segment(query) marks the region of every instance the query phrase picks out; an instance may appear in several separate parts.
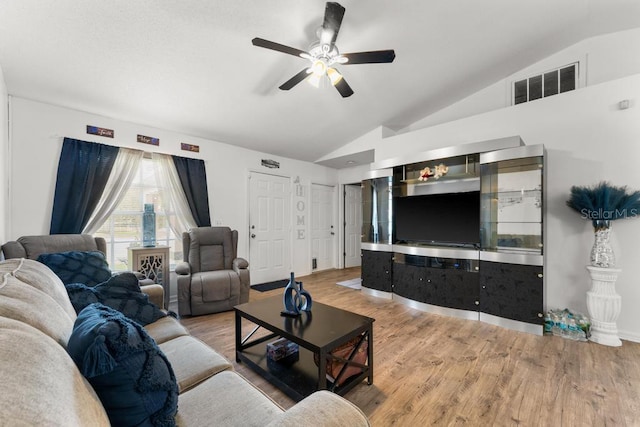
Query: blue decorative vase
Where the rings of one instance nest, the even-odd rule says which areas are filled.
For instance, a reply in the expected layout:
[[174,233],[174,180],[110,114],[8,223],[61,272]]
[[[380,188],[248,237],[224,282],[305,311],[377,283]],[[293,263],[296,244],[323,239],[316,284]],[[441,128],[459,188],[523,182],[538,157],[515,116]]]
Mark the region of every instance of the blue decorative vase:
[[310,312],[312,307],[312,300],[311,296],[307,291],[303,289],[303,285],[302,282],[296,282],[299,284],[300,304],[301,304],[299,308],[301,311],[305,311]]
[[311,311],[312,301],[310,294],[302,288],[302,282],[296,282],[295,279],[294,272],[291,272],[290,280],[285,288],[283,297],[284,311],[282,311],[282,315],[294,316],[298,316],[301,311]]
[[292,271],[291,273],[289,282],[285,288],[283,298],[284,310],[282,314],[297,316],[300,312],[298,308],[299,293],[299,289],[297,284],[295,281],[294,273]]
[[143,221],[143,247],[155,247],[156,243],[156,225],[154,208],[154,204],[144,204]]

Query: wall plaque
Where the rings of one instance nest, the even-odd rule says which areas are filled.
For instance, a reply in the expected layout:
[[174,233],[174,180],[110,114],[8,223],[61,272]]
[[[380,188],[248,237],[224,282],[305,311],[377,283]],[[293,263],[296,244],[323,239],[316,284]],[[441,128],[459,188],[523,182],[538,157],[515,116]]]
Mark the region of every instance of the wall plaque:
[[181,143],[181,149],[185,151],[195,152],[199,152],[199,146],[197,145],[189,144],[185,143]]
[[158,146],[159,146],[159,138],[157,138],[141,135],[137,134],[137,142],[142,143]]
[[97,135],[100,136],[105,137],[114,138],[114,130],[88,125],[87,124],[86,129],[87,134]]
[[274,160],[268,159],[262,159],[261,161],[261,165],[270,168],[278,168],[280,167],[280,163]]

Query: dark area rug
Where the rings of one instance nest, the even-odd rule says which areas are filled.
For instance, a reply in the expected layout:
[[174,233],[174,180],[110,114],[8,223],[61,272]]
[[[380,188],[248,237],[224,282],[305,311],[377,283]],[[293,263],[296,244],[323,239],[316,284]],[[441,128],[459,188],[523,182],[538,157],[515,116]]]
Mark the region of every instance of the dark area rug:
[[276,281],[259,284],[251,286],[251,289],[261,292],[264,292],[280,288],[284,288],[289,283],[289,279],[281,279],[283,280],[278,280]]

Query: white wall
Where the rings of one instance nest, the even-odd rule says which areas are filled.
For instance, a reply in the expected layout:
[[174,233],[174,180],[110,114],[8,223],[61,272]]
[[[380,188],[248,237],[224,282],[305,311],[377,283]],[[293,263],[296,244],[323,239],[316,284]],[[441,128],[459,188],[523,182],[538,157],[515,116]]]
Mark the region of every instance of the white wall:
[[7,214],[9,207],[8,197],[9,191],[9,145],[8,141],[9,135],[8,110],[8,101],[9,103],[7,88],[5,83],[2,69],[0,67],[0,242],[6,241],[7,233]]
[[[200,158],[205,161],[212,223],[218,221],[239,231],[240,238],[238,250],[239,256],[249,259],[248,190],[248,179],[249,171],[273,173],[294,179],[298,176],[302,184],[308,188],[312,183],[337,185],[336,170],[319,165],[283,158],[169,131],[143,126],[12,96],[11,109],[11,125],[12,129],[11,148],[11,190],[9,206],[11,217],[4,241],[14,239],[24,235],[48,234],[52,208],[58,161],[64,137],[189,157]],[[309,241],[308,237],[304,240],[293,239],[292,253],[297,254],[292,267],[298,276],[311,273]],[[87,124],[115,130],[115,138],[97,137],[86,133]],[[161,144],[157,147],[135,142],[137,134],[158,137]],[[267,158],[280,161],[280,169],[268,169],[261,166],[261,160]],[[200,153],[192,153],[180,150],[180,142],[200,145]],[[311,192],[307,190],[305,194],[310,197]],[[309,198],[305,204],[311,206]]]
[[576,62],[580,62],[579,71],[579,87],[584,87],[640,73],[640,29],[634,29],[586,39],[552,55],[517,72],[501,80],[454,104],[424,118],[416,122],[400,132],[410,131],[510,106],[513,82]]

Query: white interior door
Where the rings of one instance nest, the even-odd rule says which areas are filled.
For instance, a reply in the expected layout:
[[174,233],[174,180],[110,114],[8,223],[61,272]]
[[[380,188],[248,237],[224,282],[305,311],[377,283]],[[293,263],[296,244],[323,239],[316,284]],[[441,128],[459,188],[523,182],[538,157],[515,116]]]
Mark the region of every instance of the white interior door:
[[251,284],[258,284],[288,278],[291,268],[290,248],[291,244],[290,230],[291,196],[289,178],[266,174],[251,172],[250,177],[250,244],[249,251]]
[[360,184],[356,185],[346,185],[344,196],[344,215],[345,219],[344,236],[344,267],[347,268],[361,265],[362,203],[362,190]]
[[312,263],[315,258],[315,271],[334,268],[334,249],[337,231],[333,223],[334,213],[334,201],[335,187],[322,185],[312,184],[311,211],[311,245]]

